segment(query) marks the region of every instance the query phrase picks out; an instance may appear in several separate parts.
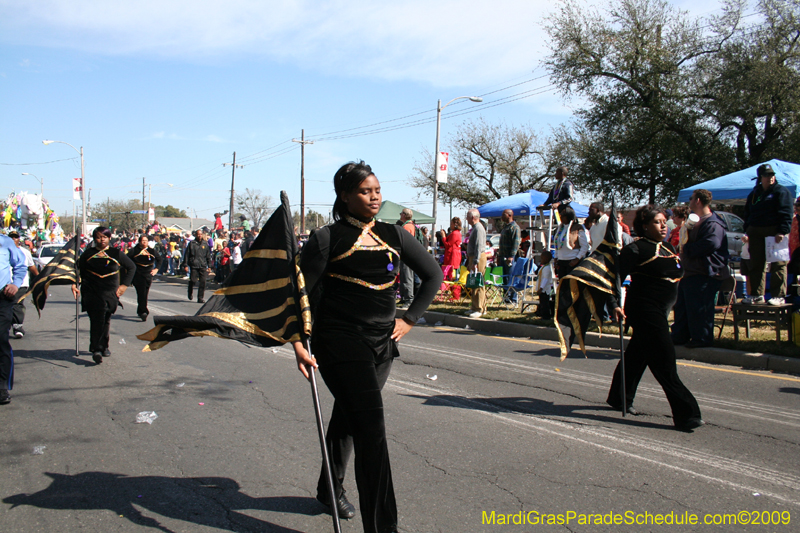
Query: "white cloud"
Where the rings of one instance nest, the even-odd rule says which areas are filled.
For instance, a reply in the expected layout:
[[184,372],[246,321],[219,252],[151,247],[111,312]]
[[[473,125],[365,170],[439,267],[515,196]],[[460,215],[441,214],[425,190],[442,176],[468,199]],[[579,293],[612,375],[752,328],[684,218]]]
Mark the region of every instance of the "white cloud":
[[4,15],[0,28],[5,42],[72,48],[108,55],[152,55],[193,59],[231,56],[261,56],[324,72],[396,80],[424,81],[442,86],[477,84],[534,69],[542,52],[545,39],[540,23],[542,15],[553,9],[546,0],[510,1],[444,0],[436,3],[420,0],[379,3],[357,0],[265,2],[258,0],[231,0],[225,3],[208,0],[142,0],[138,2],[108,2],[104,0],[48,0],[36,2],[0,1]]

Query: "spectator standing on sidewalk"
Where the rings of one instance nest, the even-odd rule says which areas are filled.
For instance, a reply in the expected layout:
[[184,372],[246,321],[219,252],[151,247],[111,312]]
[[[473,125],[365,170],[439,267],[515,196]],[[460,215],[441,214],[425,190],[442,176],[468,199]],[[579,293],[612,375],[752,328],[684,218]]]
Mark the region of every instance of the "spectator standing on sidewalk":
[[588,241],[588,233],[583,225],[577,222],[573,208],[568,205],[561,205],[558,210],[562,223],[558,226],[554,238],[556,250],[556,270],[559,280],[569,274],[588,253],[589,248]]
[[710,208],[713,193],[704,189],[697,189],[693,193],[689,203],[690,210],[701,219],[688,231],[688,240],[682,247],[680,258],[684,274],[678,285],[677,301],[674,308],[674,320],[671,336],[674,344],[692,348],[712,346],[714,335],[714,313],[715,299],[721,285],[721,279],[729,276],[727,238],[724,223]]
[[[472,226],[467,247],[467,267],[470,272],[477,272],[482,273],[485,271],[487,262],[485,250],[486,246],[486,231],[483,225],[480,221],[480,212],[476,209],[470,209],[467,215],[467,222]],[[480,287],[472,289],[472,297],[471,310],[469,314],[470,318],[478,318],[486,313],[486,298],[485,287]]]
[[520,234],[520,227],[514,220],[514,215],[512,209],[507,209],[503,211],[501,219],[505,226],[501,230],[498,254],[498,261],[503,269],[504,283],[511,283],[511,272],[513,260],[516,256],[519,249],[521,239]]
[[584,226],[588,229],[590,240],[590,251],[594,251],[602,242],[605,237],[606,230],[609,218],[604,212],[604,205],[600,202],[593,202],[589,208],[589,213],[584,222]]
[[[411,303],[414,297],[414,274],[410,267],[401,262],[400,267],[400,300],[397,306],[401,308],[407,308]],[[401,211],[399,222],[403,229],[415,237],[416,235],[416,227],[413,221],[413,212],[409,208],[405,208]]]
[[[763,303],[765,291],[766,257],[766,237],[774,237],[776,243],[780,243],[789,234],[792,220],[792,199],[788,189],[776,182],[775,173],[770,164],[763,164],[757,168],[757,184],[748,196],[745,205],[745,213],[744,228],[746,235],[742,237],[742,243],[749,243],[750,262],[749,271],[753,293],[749,303]],[[786,293],[787,262],[775,262],[770,264],[771,281],[770,286],[770,304],[777,305],[783,304]]]
[[[14,232],[7,234],[14,242],[19,250],[25,257],[26,272],[25,277],[19,288],[20,294],[25,294],[30,284],[30,280],[37,276],[39,272],[33,260],[30,252],[26,247],[21,245],[19,233]],[[25,333],[23,325],[26,311],[24,299],[16,302],[13,309],[12,326],[14,337],[19,339],[24,337]]]
[[17,295],[18,289],[22,284],[27,270],[24,256],[12,239],[4,235],[0,235],[0,404],[8,404],[11,399],[9,391],[13,388],[14,361],[13,354],[9,340],[9,333],[12,325],[13,301]]

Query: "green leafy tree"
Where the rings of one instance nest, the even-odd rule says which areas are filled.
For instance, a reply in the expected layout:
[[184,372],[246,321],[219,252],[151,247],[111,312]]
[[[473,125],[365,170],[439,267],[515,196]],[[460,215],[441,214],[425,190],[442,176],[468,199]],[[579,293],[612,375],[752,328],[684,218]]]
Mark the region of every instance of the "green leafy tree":
[[721,42],[718,51],[696,63],[697,95],[701,108],[718,130],[721,137],[734,148],[737,168],[745,168],[772,158],[800,161],[798,117],[800,110],[800,3],[796,0],[761,0],[756,7],[759,18],[749,25],[742,25],[742,15],[746,5],[743,0],[731,1],[725,5],[725,15],[714,21],[719,33],[731,36]]
[[681,188],[729,169],[731,165],[730,151],[698,107],[693,91],[693,67],[699,59],[713,53],[728,35],[716,34],[710,39],[704,35],[700,19],[693,20],[663,0],[619,0],[609,4],[603,12],[572,0],[567,0],[559,11],[550,17],[546,28],[551,41],[551,53],[546,62],[552,80],[567,99],[577,95],[589,104],[578,110],[566,143],[570,145],[574,163],[570,174],[581,189],[605,196],[612,194],[630,203],[673,198]]

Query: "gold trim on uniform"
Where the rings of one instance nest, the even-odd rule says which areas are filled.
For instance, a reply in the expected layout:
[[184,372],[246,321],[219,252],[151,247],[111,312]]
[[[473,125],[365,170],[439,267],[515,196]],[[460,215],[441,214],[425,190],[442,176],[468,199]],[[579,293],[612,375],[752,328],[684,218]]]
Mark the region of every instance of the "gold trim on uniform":
[[221,295],[229,295],[253,293],[282,288],[290,284],[290,277],[286,277],[273,280],[269,280],[265,282],[257,284],[233,286],[229,287],[224,287],[214,291],[214,294]]
[[259,249],[255,250],[250,250],[245,254],[243,259],[253,258],[272,259],[288,260],[287,253],[285,250],[267,249]]
[[338,274],[334,273],[328,273],[328,276],[332,277],[360,285],[369,288],[373,290],[384,290],[394,285],[395,281],[394,279],[389,282],[380,285],[372,284],[358,278],[351,277]]

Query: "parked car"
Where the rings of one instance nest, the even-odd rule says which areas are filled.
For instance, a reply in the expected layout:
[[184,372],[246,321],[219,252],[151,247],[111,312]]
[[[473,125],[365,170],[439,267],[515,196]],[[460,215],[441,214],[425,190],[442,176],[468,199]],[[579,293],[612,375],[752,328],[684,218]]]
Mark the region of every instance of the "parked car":
[[733,258],[737,258],[741,257],[742,243],[741,239],[744,234],[744,230],[743,226],[744,222],[740,217],[732,213],[723,211],[715,211],[718,216],[723,220],[726,228],[729,255]]
[[59,251],[65,245],[61,244],[43,244],[37,252],[34,262],[39,270],[43,268],[57,255]]

